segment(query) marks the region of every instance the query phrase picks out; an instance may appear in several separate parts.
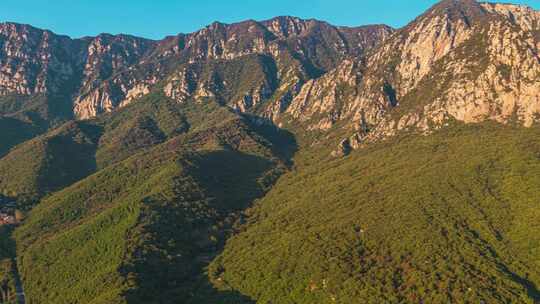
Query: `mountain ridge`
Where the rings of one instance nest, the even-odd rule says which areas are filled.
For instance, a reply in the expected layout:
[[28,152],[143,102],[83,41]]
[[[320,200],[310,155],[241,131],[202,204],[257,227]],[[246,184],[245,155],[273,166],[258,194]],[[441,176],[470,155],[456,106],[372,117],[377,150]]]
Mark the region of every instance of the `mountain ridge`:
[[[78,39],[71,39],[65,36],[58,36],[49,31],[41,31],[35,27],[26,28],[22,25],[3,24],[1,32],[8,37],[3,44],[8,59],[11,54],[24,60],[32,60],[25,65],[10,63],[2,69],[5,75],[28,75],[24,79],[12,81],[6,78],[2,84],[4,95],[11,93],[27,95],[42,93],[53,94],[61,87],[69,92],[65,99],[72,99],[73,109],[65,108],[67,118],[73,117],[90,118],[102,112],[107,112],[119,106],[120,107],[149,92],[150,88],[165,77],[169,72],[158,72],[163,67],[159,62],[175,56],[185,56],[187,61],[207,59],[232,58],[253,53],[268,53],[264,45],[276,40],[293,38],[310,39],[310,30],[315,29],[317,38],[328,34],[329,39],[337,39],[342,46],[335,45],[336,49],[327,57],[342,56],[347,43],[342,42],[347,38],[354,39],[357,32],[367,34],[373,29],[381,29],[383,34],[392,30],[387,26],[365,26],[357,28],[343,28],[346,34],[341,34],[340,29],[325,22],[288,17],[280,17],[261,22],[249,21],[227,25],[220,23],[215,23],[191,34],[179,34],[160,41],[154,41],[126,35],[110,35],[106,34]],[[63,51],[51,49],[49,40],[54,44],[58,39],[68,46],[68,50],[74,58],[69,62],[62,62],[55,53]],[[364,43],[368,47],[377,37],[362,36],[354,45],[354,50],[361,51]],[[306,62],[308,69],[326,69],[331,62]],[[147,70],[135,68],[135,74],[129,71],[135,65],[143,64],[147,61],[151,61]],[[297,48],[317,42],[306,41],[289,47]],[[41,61],[31,59],[35,51],[40,57],[52,59]],[[247,53],[238,52],[238,46],[242,50],[248,47],[255,48]],[[320,56],[308,56],[310,61],[324,59]],[[260,27],[261,32],[250,33],[253,26]],[[235,35],[241,35],[243,41],[235,41]],[[73,82],[70,89],[64,87],[66,82]],[[49,79],[49,71],[57,76]],[[286,35],[281,36],[280,30],[287,31]],[[11,44],[9,36],[15,40]],[[157,68],[157,72],[149,72]],[[29,34],[33,35],[29,41]]]

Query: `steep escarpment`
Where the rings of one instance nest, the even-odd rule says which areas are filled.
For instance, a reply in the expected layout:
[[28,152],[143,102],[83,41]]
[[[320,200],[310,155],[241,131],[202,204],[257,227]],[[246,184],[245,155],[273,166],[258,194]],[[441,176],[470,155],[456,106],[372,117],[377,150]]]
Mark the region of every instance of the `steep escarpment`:
[[[528,127],[535,122],[538,111],[537,89],[538,65],[538,12],[530,8],[507,4],[482,4],[472,0],[441,1],[404,28],[395,31],[385,26],[369,26],[353,28],[335,27],[324,22],[288,17],[280,17],[260,22],[250,20],[234,24],[214,23],[197,32],[169,37],[161,41],[153,41],[127,36],[101,35],[97,37],[74,40],[26,26],[7,24],[3,26],[5,59],[4,95],[43,95],[42,101],[51,110],[84,120],[123,107],[156,90],[179,102],[193,102],[211,99],[243,113],[248,113],[277,124],[292,122],[314,131],[326,131],[337,125],[351,137],[347,140],[357,147],[362,142],[387,137],[406,129],[412,129],[426,132],[453,119],[466,122],[478,122],[488,119],[506,123],[515,118]],[[16,108],[18,114],[26,109],[22,101]],[[62,98],[51,99],[54,92],[62,92]],[[19,63],[12,58],[25,58]]]
[[[530,14],[526,17],[520,16],[508,17],[509,12],[514,10],[521,11],[521,7],[510,5],[505,6],[488,4],[480,6],[486,14],[474,27],[470,37],[457,46],[433,65],[434,71],[431,75],[424,77],[414,91],[406,91],[401,98],[405,107],[413,105],[407,114],[394,122],[397,129],[413,126],[427,131],[430,125],[440,126],[450,118],[468,123],[494,120],[503,123],[514,121],[529,127],[537,120],[539,98],[537,82],[539,75],[538,40],[530,26],[530,19],[538,20],[538,12],[529,9]],[[401,112],[406,114],[407,110]]]
[[[447,124],[453,120],[471,123],[493,120],[503,123],[515,122],[529,127],[538,120],[539,94],[539,67],[538,12],[530,8],[507,4],[481,4],[474,1],[442,1],[404,28],[397,31],[381,45],[367,54],[354,71],[348,71],[348,65],[340,66],[312,84],[303,87],[289,109],[306,109],[305,121],[316,113],[319,118],[310,123],[309,129],[328,129],[340,123],[353,136],[342,140],[340,149],[348,145],[358,148],[362,143],[389,137],[406,130],[415,130],[421,133],[428,133]],[[346,96],[339,95],[336,84],[340,82],[325,80],[332,78],[341,79],[335,74],[348,74],[349,89]],[[337,116],[334,106],[320,107],[321,99],[326,105],[345,104]],[[299,111],[294,111],[294,117],[302,116]]]
[[[125,35],[112,36],[107,34],[79,39],[72,39],[25,25],[7,23],[0,25],[0,40],[2,48],[0,86],[0,95],[5,96],[28,96],[41,95],[45,97],[40,106],[46,110],[48,119],[54,118],[65,119],[71,118],[88,119],[124,106],[148,93],[168,78],[179,78],[186,73],[193,76],[198,70],[190,65],[204,62],[237,60],[241,57],[255,55],[267,56],[273,61],[271,65],[280,66],[281,95],[294,94],[305,80],[315,77],[334,67],[346,56],[357,56],[378,43],[392,32],[391,28],[384,26],[370,26],[355,28],[340,28],[315,20],[306,20],[290,17],[280,17],[263,22],[249,21],[229,25],[216,22],[206,28],[191,34],[182,34],[159,41],[153,41]],[[185,96],[196,98],[200,95],[170,81],[166,85],[172,97],[172,90],[183,91]],[[193,81],[198,90],[210,91],[209,86],[221,84],[201,81],[194,77]],[[257,99],[261,92],[246,91],[242,93]],[[274,90],[262,95],[264,99],[273,94]],[[226,100],[233,104],[238,100]]]
[[[25,110],[31,112],[36,112],[36,106],[41,110],[42,117],[48,120],[52,120],[57,118],[68,119],[74,116],[73,110],[76,103],[76,97],[85,94],[89,87],[108,78],[119,70],[124,69],[133,64],[152,46],[153,42],[143,39],[121,35],[117,36],[103,35],[93,38],[84,38],[75,40],[46,31],[34,28],[30,26],[11,23],[0,24],[1,57],[1,66],[0,93],[3,99],[12,96],[29,96],[40,95],[44,97],[41,103],[37,105],[29,105],[24,102],[17,108],[18,112]],[[2,114],[12,114],[12,111],[2,111]]]
[[[227,25],[216,23],[200,31],[187,36],[182,35],[176,39],[180,45],[164,53],[176,54],[179,64],[178,68],[166,77],[163,88],[166,95],[181,102],[211,97],[241,112],[255,113],[272,121],[287,108],[292,98],[306,81],[320,75],[339,64],[342,59],[360,54],[377,44],[393,31],[387,26],[374,26],[340,29],[323,22],[287,17],[280,17],[264,22],[247,21],[237,24]],[[239,75],[223,75],[217,65],[230,66],[229,71],[235,70]],[[235,92],[226,96],[221,92],[231,90],[231,84]],[[246,81],[240,79],[241,87],[237,83],[238,76],[249,77]],[[252,62],[258,57],[259,63]],[[260,70],[264,70],[259,74],[254,74]]]

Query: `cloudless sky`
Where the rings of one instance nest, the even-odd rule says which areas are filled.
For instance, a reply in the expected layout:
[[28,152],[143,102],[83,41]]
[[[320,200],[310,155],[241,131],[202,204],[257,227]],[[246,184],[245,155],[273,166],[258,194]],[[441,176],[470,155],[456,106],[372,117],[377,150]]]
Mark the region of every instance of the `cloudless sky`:
[[[73,37],[92,36],[105,32],[114,34],[123,33],[155,39],[160,39],[167,35],[193,32],[215,21],[230,23],[248,19],[263,20],[282,15],[289,15],[305,18],[313,18],[327,21],[335,25],[358,26],[358,25],[383,23],[396,27],[403,26],[437,2],[436,0],[1,0],[0,22],[8,21],[29,24]],[[540,9],[540,0],[504,0],[504,2],[528,5],[536,9]]]

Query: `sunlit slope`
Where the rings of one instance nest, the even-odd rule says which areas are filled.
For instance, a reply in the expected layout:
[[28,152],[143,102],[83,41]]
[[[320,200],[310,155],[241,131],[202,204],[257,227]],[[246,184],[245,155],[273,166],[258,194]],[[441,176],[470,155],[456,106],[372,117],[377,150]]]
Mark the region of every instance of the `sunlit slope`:
[[429,136],[412,136],[362,149],[345,158],[331,161],[300,160],[297,170],[284,176],[267,196],[250,211],[249,224],[237,235],[228,241],[223,254],[213,262],[210,273],[213,284],[224,290],[236,290],[262,303],[434,303],[462,302],[469,303],[532,303],[539,300],[540,268],[540,237],[537,232],[540,225],[540,128],[523,129],[487,124],[466,127],[456,126]]

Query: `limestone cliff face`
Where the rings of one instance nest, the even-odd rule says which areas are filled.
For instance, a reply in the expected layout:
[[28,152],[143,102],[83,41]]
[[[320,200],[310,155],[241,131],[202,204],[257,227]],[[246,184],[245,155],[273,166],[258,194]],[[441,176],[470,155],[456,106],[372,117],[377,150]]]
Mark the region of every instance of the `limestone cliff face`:
[[[341,66],[328,74],[328,79],[322,78],[317,80],[315,94],[307,94],[307,88],[302,90],[303,94],[294,100],[301,103],[304,109],[314,107],[306,113],[318,112],[325,115],[331,115],[333,119],[326,117],[321,125],[328,129],[339,120],[346,120],[355,129],[363,129],[365,125],[377,125],[387,112],[398,105],[401,98],[418,85],[422,78],[430,73],[434,64],[464,42],[471,36],[473,23],[485,13],[474,1],[466,1],[462,3],[454,1],[443,1],[421,16],[404,28],[398,31],[384,41],[382,45],[366,56],[364,60],[359,61],[353,71],[345,72],[348,68]],[[348,75],[337,79],[351,89],[339,99],[344,104],[339,118],[318,106],[321,92],[326,93],[326,103],[333,99],[335,104],[338,99],[328,92],[336,92],[336,83],[328,80],[336,77],[331,74],[337,74]],[[318,129],[318,125],[311,125],[310,129]]]
[[[78,39],[72,39],[28,26],[15,24],[0,24],[0,95],[10,95],[61,94],[63,98],[71,100],[72,115],[79,119],[87,119],[123,106],[149,93],[159,82],[165,95],[181,102],[206,97],[220,98],[222,102],[242,112],[254,111],[255,107],[269,117],[277,115],[285,110],[292,97],[305,81],[319,76],[338,65],[342,59],[352,54],[357,55],[372,47],[393,31],[387,26],[371,26],[355,28],[339,28],[320,21],[286,17],[281,17],[262,22],[249,21],[233,24],[215,23],[197,32],[169,37],[161,41],[153,41],[125,35],[103,35]],[[256,68],[266,70],[255,77],[261,77],[246,85],[218,77],[236,77],[230,73],[208,68],[218,62],[226,66],[242,65],[242,60],[254,55],[265,56],[267,60]],[[273,96],[273,103],[263,107],[259,105]],[[221,92],[222,89],[237,92]]]
[[[72,39],[25,25],[6,23],[0,25],[0,96],[13,95],[30,96],[40,94],[49,97],[51,103],[56,102],[61,98],[71,100],[67,104],[74,117],[85,118],[92,117],[106,109],[112,109],[116,104],[116,88],[103,83],[117,73],[137,64],[139,60],[146,52],[152,48],[155,42],[125,35],[114,36],[110,35],[103,35],[93,38]],[[134,88],[125,89],[128,98],[134,98],[136,92],[131,90],[141,91],[141,87],[135,85]],[[115,90],[102,90],[103,87],[113,88]]]
[[153,48],[156,43],[152,41],[124,35],[113,36],[104,34],[94,38],[85,39],[86,45],[82,55],[82,61],[83,67],[80,88],[74,97],[74,114],[76,118],[84,119],[93,117],[100,113],[110,111],[120,105],[126,104],[144,93],[148,93],[149,89],[142,80],[128,79],[118,77],[113,81],[108,81],[119,73],[122,72],[139,63],[143,56]]
[[309,132],[348,134],[339,142],[340,150],[355,149],[368,142],[395,135],[404,130],[413,130],[426,134],[454,120],[470,124],[490,119],[504,124],[514,120],[527,127],[535,124],[540,116],[540,13],[526,6],[480,3],[473,0],[443,0],[405,27],[396,31],[383,25],[352,28],[336,27],[324,22],[288,17],[280,17],[260,22],[250,20],[234,24],[214,23],[197,32],[168,37],[158,42],[124,35],[103,35],[75,40],[27,26],[7,23],[0,25],[0,96],[47,96],[49,104],[61,100],[72,117],[87,119],[125,106],[152,92],[158,92],[177,102],[203,102],[210,98],[229,108],[278,125],[291,121]]
[[[467,123],[473,123],[490,120],[506,123],[515,120],[525,126],[530,126],[539,120],[540,108],[540,66],[538,30],[540,25],[538,12],[523,6],[496,4],[475,4],[485,14],[468,28],[463,27],[457,35],[465,38],[458,44],[450,44],[446,47],[449,51],[430,65],[431,70],[418,80],[404,80],[398,87],[397,99],[403,101],[403,108],[412,107],[394,119],[386,118],[380,129],[375,131],[374,138],[393,134],[404,129],[418,129],[424,132],[443,126],[448,120],[455,120]],[[400,73],[401,79],[412,77],[418,79],[416,73]]]
[[50,32],[39,30],[30,26],[11,23],[2,23],[0,27],[0,95],[6,95],[11,93],[25,95],[45,93],[49,90],[54,91],[59,90],[58,82],[68,79],[74,75],[71,53],[76,51],[77,47],[68,37],[57,36]]
[[[287,111],[295,120],[302,122],[311,122],[307,129],[329,130],[337,121],[344,118],[343,114],[347,114],[350,109],[346,108],[346,104],[343,103],[344,99],[357,94],[356,90],[361,77],[357,68],[357,63],[353,60],[348,59],[343,61],[337,68],[317,79],[311,80],[306,83],[292,101]],[[314,120],[315,117],[319,118]]]
[[[106,84],[95,81],[85,85],[85,89],[76,97],[74,110],[76,117],[83,119],[90,118],[102,112],[108,112],[128,104],[132,101],[150,92],[158,82],[163,82],[162,91],[165,95],[179,102],[209,97],[218,99],[223,103],[241,112],[253,112],[257,108],[262,116],[272,119],[284,111],[293,95],[297,93],[301,85],[307,80],[317,76],[336,65],[346,56],[353,53],[359,54],[375,45],[392,32],[391,28],[384,26],[372,26],[356,28],[337,28],[323,22],[289,17],[280,17],[264,22],[247,21],[229,25],[216,22],[201,30],[191,34],[183,34],[167,38],[152,45],[152,50],[142,57],[133,45],[129,50],[127,58],[139,58],[139,63],[120,62],[113,67],[119,67],[120,71],[104,81]],[[246,80],[247,85],[239,84],[233,78],[237,75],[226,75],[213,64],[217,62],[225,66],[241,65],[240,61],[254,55],[263,55],[268,59],[265,63],[257,65],[256,70],[263,69],[268,70],[253,77],[259,77],[254,82]],[[274,97],[269,104],[261,107],[261,102]],[[95,69],[88,69],[90,75],[97,74]],[[139,41],[144,50],[150,48]]]
[[[527,7],[507,4],[481,4],[471,0],[449,1],[442,1],[404,28],[399,30],[360,60],[347,61],[322,77],[306,83],[294,99],[288,111],[293,118],[304,122],[309,130],[335,130],[334,126],[340,123],[350,135],[339,143],[337,155],[360,146],[364,143],[393,136],[404,130],[415,130],[421,133],[427,133],[444,126],[453,120],[470,123],[492,120],[502,123],[516,121],[525,126],[531,126],[540,119],[540,78],[539,35],[540,31],[539,12]],[[341,90],[344,94],[336,94]]]
[[[249,21],[231,25],[216,23],[196,33],[185,37],[183,49],[177,49],[178,56],[189,63],[169,76],[163,89],[166,95],[180,102],[190,99],[209,96],[221,96],[224,103],[241,112],[251,112],[264,101],[269,101],[257,111],[260,115],[271,120],[277,119],[288,107],[294,96],[299,93],[301,86],[309,80],[319,76],[341,64],[342,60],[350,56],[362,53],[378,44],[393,32],[392,28],[384,26],[371,26],[356,28],[337,28],[323,22],[289,17],[280,17],[262,22]],[[234,80],[239,75],[226,75],[218,68],[211,69],[214,61],[219,61],[221,65],[245,74],[257,74],[239,84]],[[227,99],[219,90],[231,90],[231,84],[241,89]],[[254,55],[264,58],[248,69],[238,69],[239,64],[247,67]],[[202,79],[209,74],[214,76]]]

